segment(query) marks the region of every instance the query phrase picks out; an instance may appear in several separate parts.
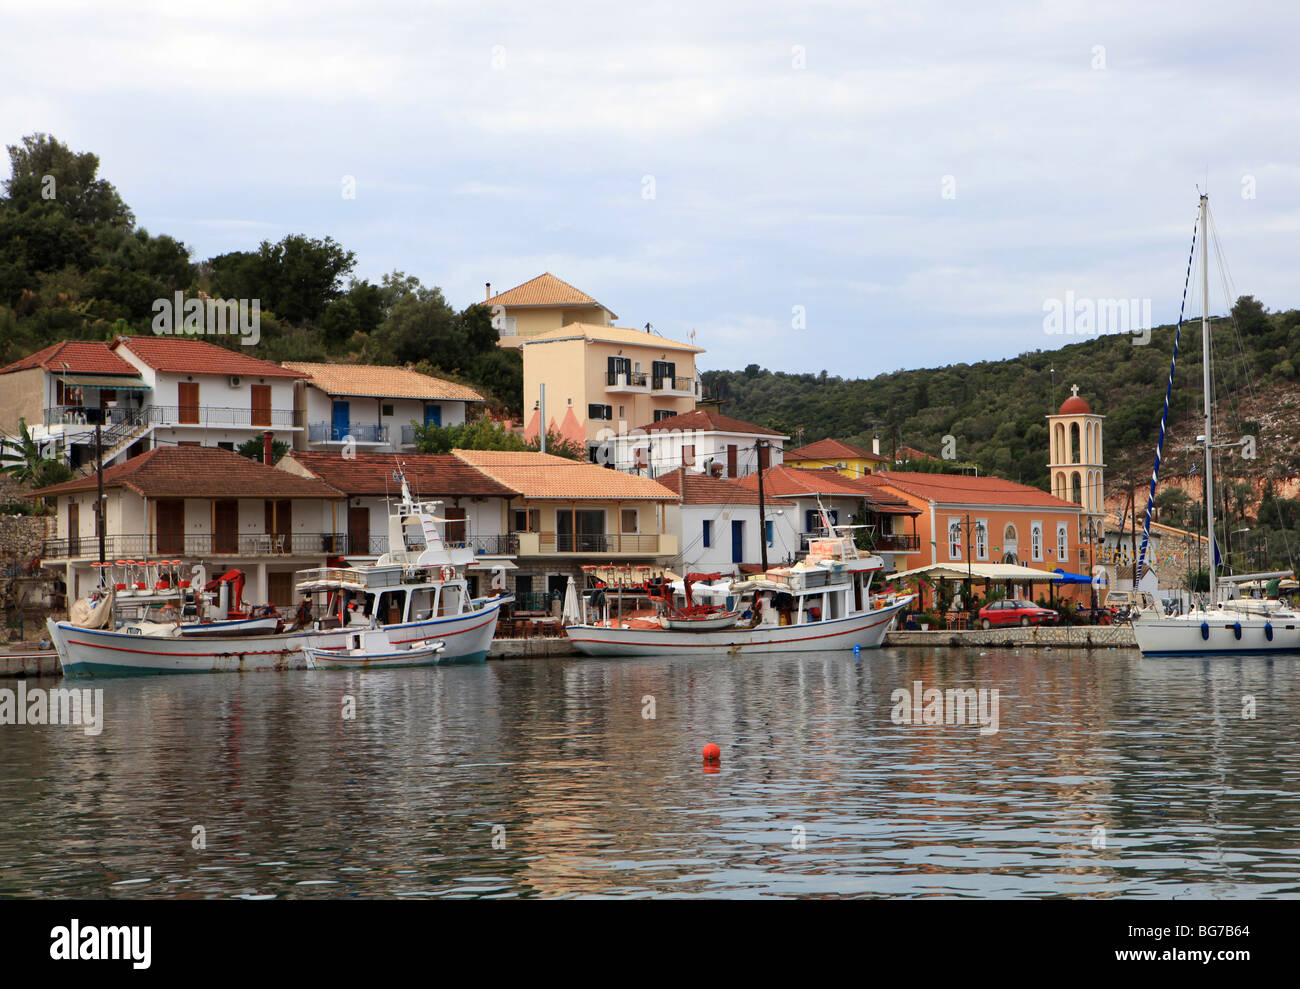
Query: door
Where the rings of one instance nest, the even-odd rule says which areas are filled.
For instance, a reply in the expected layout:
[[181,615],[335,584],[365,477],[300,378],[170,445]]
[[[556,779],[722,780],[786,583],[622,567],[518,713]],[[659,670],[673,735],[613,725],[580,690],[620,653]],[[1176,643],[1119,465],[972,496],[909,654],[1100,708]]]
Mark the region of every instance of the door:
[[734,444],[727,445],[727,477],[734,478],[738,476],[738,447]]
[[445,507],[443,514],[446,520],[444,542],[449,545],[464,544],[467,537],[466,512],[465,508]]
[[251,385],[251,425],[269,427],[271,423],[271,387],[266,385]]
[[336,441],[344,440],[350,433],[350,403],[346,401],[334,401],[332,408],[332,439]]
[[348,551],[352,554],[369,555],[370,519],[370,509],[365,507],[350,507],[348,511]]
[[732,532],[732,563],[742,563],[744,555],[744,524],[743,520],[733,520],[731,524]]
[[179,499],[160,499],[156,504],[156,540],[157,552],[161,554],[184,554],[184,501]]
[[70,557],[80,556],[80,538],[79,505],[69,501],[67,515],[68,553]]
[[238,502],[232,499],[213,502],[213,552],[217,553],[234,554],[238,552]]
[[431,426],[442,426],[441,406],[437,405],[426,405],[424,411],[424,423],[426,427]]
[[652,364],[652,375],[654,388],[672,388],[674,384],[675,370],[675,362],[655,361]]
[[290,552],[292,527],[291,508],[291,501],[287,499],[265,501],[264,517],[266,534],[273,537],[272,548],[273,552]]
[[178,387],[178,422],[184,424],[199,424],[199,384],[192,382],[179,382]]

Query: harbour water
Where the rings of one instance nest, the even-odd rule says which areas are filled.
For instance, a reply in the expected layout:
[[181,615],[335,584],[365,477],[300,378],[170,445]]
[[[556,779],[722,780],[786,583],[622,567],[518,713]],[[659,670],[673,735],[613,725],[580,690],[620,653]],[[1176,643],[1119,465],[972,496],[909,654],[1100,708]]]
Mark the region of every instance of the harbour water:
[[[27,897],[885,897],[1294,897],[1300,890],[1300,657],[1143,660],[1136,651],[890,648],[866,653],[726,659],[630,660],[550,659],[396,671],[182,676],[63,683],[104,690],[104,729],[97,736],[69,726],[0,725],[0,895]],[[981,734],[978,725],[895,724],[893,691],[923,688],[998,690],[998,732]],[[705,772],[699,750],[710,741],[723,750],[719,771]]]

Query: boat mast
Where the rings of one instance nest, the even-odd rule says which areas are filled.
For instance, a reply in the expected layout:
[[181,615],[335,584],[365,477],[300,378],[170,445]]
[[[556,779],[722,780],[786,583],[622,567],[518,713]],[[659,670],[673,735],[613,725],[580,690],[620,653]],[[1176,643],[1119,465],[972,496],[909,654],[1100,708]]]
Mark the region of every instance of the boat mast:
[[759,539],[763,573],[766,574],[768,567],[764,494],[763,464],[764,460],[762,452],[767,446],[766,441],[758,440],[756,446],[756,451],[758,474]]
[[1215,560],[1215,535],[1211,419],[1211,345],[1209,307],[1208,262],[1208,196],[1203,194],[1200,198],[1200,221],[1203,234],[1201,246],[1203,369],[1204,439],[1205,469],[1205,495],[1207,530],[1209,540],[1208,559],[1209,589],[1209,603],[1212,608],[1217,602],[1217,582]]

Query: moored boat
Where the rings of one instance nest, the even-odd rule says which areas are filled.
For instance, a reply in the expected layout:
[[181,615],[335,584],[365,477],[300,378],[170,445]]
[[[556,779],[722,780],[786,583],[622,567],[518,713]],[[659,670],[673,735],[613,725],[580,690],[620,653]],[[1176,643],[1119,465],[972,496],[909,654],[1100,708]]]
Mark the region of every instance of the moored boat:
[[350,631],[341,648],[326,648],[308,645],[303,647],[308,668],[333,670],[348,669],[362,669],[373,670],[434,665],[440,661],[440,655],[445,649],[445,642],[432,640],[418,640],[395,645],[385,629],[374,629],[362,631]]

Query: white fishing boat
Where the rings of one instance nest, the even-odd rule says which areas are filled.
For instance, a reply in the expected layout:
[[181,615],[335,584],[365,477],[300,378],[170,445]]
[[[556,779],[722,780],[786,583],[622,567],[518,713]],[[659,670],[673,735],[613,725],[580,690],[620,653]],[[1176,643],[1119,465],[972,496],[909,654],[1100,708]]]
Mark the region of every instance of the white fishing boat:
[[[1215,444],[1213,439],[1212,360],[1208,266],[1208,196],[1201,195],[1197,227],[1200,246],[1202,298],[1203,434],[1197,441],[1203,446],[1206,519],[1206,531],[1211,549],[1208,555],[1209,594],[1184,614],[1166,615],[1151,598],[1133,616],[1132,625],[1136,642],[1144,656],[1300,652],[1300,616],[1282,601],[1256,602],[1248,607],[1233,597],[1234,583],[1251,579],[1292,576],[1290,572],[1246,575],[1225,580],[1218,575],[1218,547],[1215,530],[1213,453],[1216,448],[1237,447],[1240,443]],[[1183,318],[1180,312],[1149,494],[1137,575],[1143,574],[1178,349]],[[1193,261],[1189,256],[1188,277]]]
[[[514,599],[504,591],[504,572],[493,577],[495,595],[473,599],[462,571],[474,559],[473,550],[446,547],[442,535],[445,520],[436,516],[437,502],[420,502],[412,496],[404,474],[399,474],[401,501],[389,509],[389,549],[373,566],[325,568],[302,571],[296,577],[302,599],[292,624],[282,630],[256,634],[219,628],[199,634],[186,634],[184,620],[159,621],[158,603],[184,609],[186,598],[178,589],[159,596],[116,599],[110,584],[102,594],[76,602],[68,621],[46,622],[65,675],[118,675],[196,672],[245,672],[307,668],[306,648],[345,650],[349,633],[384,627],[395,649],[435,639],[444,643],[440,662],[482,662],[488,654],[501,607]],[[227,618],[219,611],[210,617],[216,625]]]
[[341,648],[326,648],[308,645],[304,647],[308,668],[329,670],[354,669],[374,670],[434,665],[440,662],[440,656],[446,649],[443,641],[423,640],[394,644],[385,628],[361,631],[350,631]]
[[664,627],[659,616],[605,616],[565,628],[577,651],[590,656],[718,655],[729,656],[811,651],[821,652],[879,647],[895,616],[911,602],[913,595],[872,595],[872,579],[883,570],[882,558],[858,551],[849,526],[833,525],[823,513],[823,524],[829,535],[811,540],[807,558],[794,566],[769,569],[757,578],[732,581],[719,622],[727,612],[738,612],[737,620],[717,630],[701,630],[694,627]]

